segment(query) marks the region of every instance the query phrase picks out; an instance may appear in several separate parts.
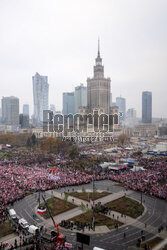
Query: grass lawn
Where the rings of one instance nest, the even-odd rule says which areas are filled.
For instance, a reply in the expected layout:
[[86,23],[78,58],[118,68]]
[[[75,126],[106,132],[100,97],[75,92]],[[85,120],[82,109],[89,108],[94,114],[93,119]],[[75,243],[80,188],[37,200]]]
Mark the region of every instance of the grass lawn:
[[[65,201],[55,197],[52,197],[47,200],[47,203],[50,209],[52,215],[54,216],[67,211],[76,207],[77,206],[67,201],[65,204]],[[45,214],[41,215],[42,216],[46,219],[50,218],[48,210]],[[44,206],[44,203],[40,204],[43,206]]]
[[141,205],[138,201],[131,199],[127,197],[122,197],[118,199],[110,202],[104,205],[111,208],[114,211],[116,211],[124,214],[133,218],[137,218],[139,216],[143,213],[144,209],[143,205]]
[[10,234],[14,233],[14,231],[9,221],[7,221],[1,224],[0,225],[0,238]]
[[[116,220],[114,220],[102,214],[95,213],[94,216],[95,214],[95,226],[102,226],[106,225],[110,230],[115,228],[115,225],[116,223],[120,226],[124,224]],[[90,224],[91,226],[92,222],[92,219],[93,215],[91,210],[83,214],[77,216],[70,219],[68,220],[70,221]]]
[[[91,200],[96,200],[106,196],[112,193],[106,192],[100,192],[102,193],[98,192],[93,192],[95,193],[91,192],[71,192],[67,194],[70,194],[68,195],[75,197],[89,202]],[[89,200],[88,198],[89,196]]]
[[159,243],[163,241],[163,239],[159,237],[156,237],[152,239],[147,241],[146,242],[141,244],[141,247],[144,248],[145,244],[149,246],[150,248],[151,246],[151,249],[158,245]]
[[119,183],[113,185],[116,186],[124,187],[125,183],[123,182],[124,183]]

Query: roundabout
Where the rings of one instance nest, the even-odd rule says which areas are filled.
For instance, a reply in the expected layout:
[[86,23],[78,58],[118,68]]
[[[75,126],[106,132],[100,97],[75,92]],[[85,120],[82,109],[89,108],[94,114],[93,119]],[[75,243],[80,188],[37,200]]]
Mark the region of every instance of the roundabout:
[[[143,194],[142,199],[144,207],[144,210],[141,215],[136,218],[133,218],[129,216],[116,211],[111,208],[110,214],[105,215],[108,219],[117,220],[122,224],[111,230],[105,225],[95,226],[95,231],[88,227],[84,227],[84,234],[90,235],[90,246],[85,245],[85,249],[93,249],[94,246],[100,247],[107,250],[116,249],[136,249],[136,245],[139,238],[143,235],[147,241],[158,234],[163,240],[166,236],[166,232],[158,233],[158,228],[163,225],[166,228],[166,223],[167,205],[165,201],[160,199]],[[79,191],[82,192],[82,188],[91,192],[92,188],[92,183],[78,186],[75,186],[46,191],[44,195],[48,199],[54,196],[55,197],[63,200],[64,191],[69,193],[68,201],[75,205],[76,207],[54,216],[54,219],[58,225],[64,220],[69,222],[78,216],[82,217],[85,211],[81,209],[81,203],[90,210],[92,205],[92,204],[85,200],[82,200],[77,197],[71,196],[70,193]],[[26,219],[30,225],[44,226],[48,231],[53,229],[53,224],[51,219],[45,219],[36,213],[38,204],[37,205],[38,193],[33,193],[35,194],[26,197],[22,200],[15,202],[13,207],[18,215]],[[127,192],[124,187],[114,185],[117,183],[107,180],[105,181],[96,181],[95,184],[99,192],[109,192],[109,195],[106,195],[96,200],[95,203],[101,202],[102,205],[120,199],[125,196],[130,199],[141,202],[141,193],[129,190]],[[77,244],[76,239],[77,228],[69,229],[65,229],[64,227],[60,227],[60,232],[65,234],[67,238],[67,241],[73,244],[73,248],[76,249]]]

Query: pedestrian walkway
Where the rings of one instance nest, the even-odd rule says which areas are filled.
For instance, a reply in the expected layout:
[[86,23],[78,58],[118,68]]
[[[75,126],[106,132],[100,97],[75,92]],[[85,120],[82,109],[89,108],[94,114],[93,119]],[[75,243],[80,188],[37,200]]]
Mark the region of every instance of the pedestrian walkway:
[[165,239],[155,247],[154,246],[153,250],[157,250],[166,249],[167,243],[167,238]]
[[[9,249],[11,246],[11,244],[14,248],[15,244],[15,241],[17,241],[17,245],[19,246],[20,242],[23,242],[23,237],[25,240],[26,236],[25,236],[21,233],[20,232],[19,236],[16,234],[11,234],[1,238],[0,241],[2,244],[7,243],[8,243],[8,246],[4,249]],[[21,239],[20,237],[21,235]]]
[[[68,220],[85,212],[80,209],[80,207],[78,207],[68,211],[55,216],[54,215],[54,219],[58,225],[62,220]],[[121,213],[114,211],[112,211],[109,215],[109,212],[106,216],[110,217],[112,219],[117,220],[124,224],[125,225],[134,224],[136,221],[136,219],[134,219],[129,216],[122,215]],[[123,191],[119,191],[121,192],[113,193],[101,198],[94,201],[96,205],[99,202],[101,202],[101,204],[106,204],[106,203],[120,198],[125,196],[125,192]],[[86,207],[90,209],[91,207],[91,203],[75,197],[69,195],[68,197],[68,201],[78,206],[79,206],[83,203],[85,206]],[[105,233],[110,232],[110,231],[107,226],[97,226],[95,231],[90,230],[90,231],[86,228],[85,227],[85,232],[92,234],[101,233]],[[60,193],[54,190],[52,193],[55,197],[62,199],[64,199],[65,196],[64,193]],[[39,224],[44,226],[48,225],[52,226],[53,224],[52,220],[50,219],[46,219],[48,220],[43,220],[43,222]],[[126,192],[126,195],[128,195],[132,193],[131,189]],[[92,192],[92,190],[86,190],[86,192]],[[98,192],[102,192],[101,190],[99,191],[98,189]],[[78,230],[74,230],[72,231],[76,231]],[[144,223],[143,226],[144,228]]]
[[[119,191],[121,192],[113,193],[98,199],[94,201],[96,205],[99,202],[101,202],[101,204],[106,204],[106,203],[120,198],[124,196],[125,196],[125,192],[123,191]],[[90,202],[74,197],[69,195],[68,197],[68,201],[72,203],[73,203],[78,206],[82,203],[86,206],[88,203],[88,208],[91,208],[91,206]],[[54,196],[61,199],[64,199],[64,193],[60,193],[55,191],[53,191]],[[126,193],[126,195],[128,195],[132,193],[131,189],[130,191],[129,189]],[[86,190],[86,192],[92,192],[92,190]],[[101,190],[97,190],[97,192],[102,192]]]

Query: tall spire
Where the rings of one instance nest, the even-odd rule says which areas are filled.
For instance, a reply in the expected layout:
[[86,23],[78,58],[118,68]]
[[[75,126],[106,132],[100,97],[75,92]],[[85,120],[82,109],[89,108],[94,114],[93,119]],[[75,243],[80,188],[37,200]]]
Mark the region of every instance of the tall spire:
[[100,39],[98,37],[98,57],[100,57]]

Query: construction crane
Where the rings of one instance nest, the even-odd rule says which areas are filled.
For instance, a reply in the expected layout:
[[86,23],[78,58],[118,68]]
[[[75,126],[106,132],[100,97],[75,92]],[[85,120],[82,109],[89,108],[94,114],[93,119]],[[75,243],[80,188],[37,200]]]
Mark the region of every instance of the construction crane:
[[52,220],[53,224],[56,229],[56,232],[54,231],[51,232],[52,240],[53,244],[55,244],[56,250],[63,249],[63,250],[67,249],[71,249],[72,247],[72,245],[71,244],[66,242],[66,236],[63,234],[59,234],[59,228],[54,219],[52,215],[49,207],[47,202],[45,198],[42,193],[42,197],[44,201],[46,207],[50,217]]

